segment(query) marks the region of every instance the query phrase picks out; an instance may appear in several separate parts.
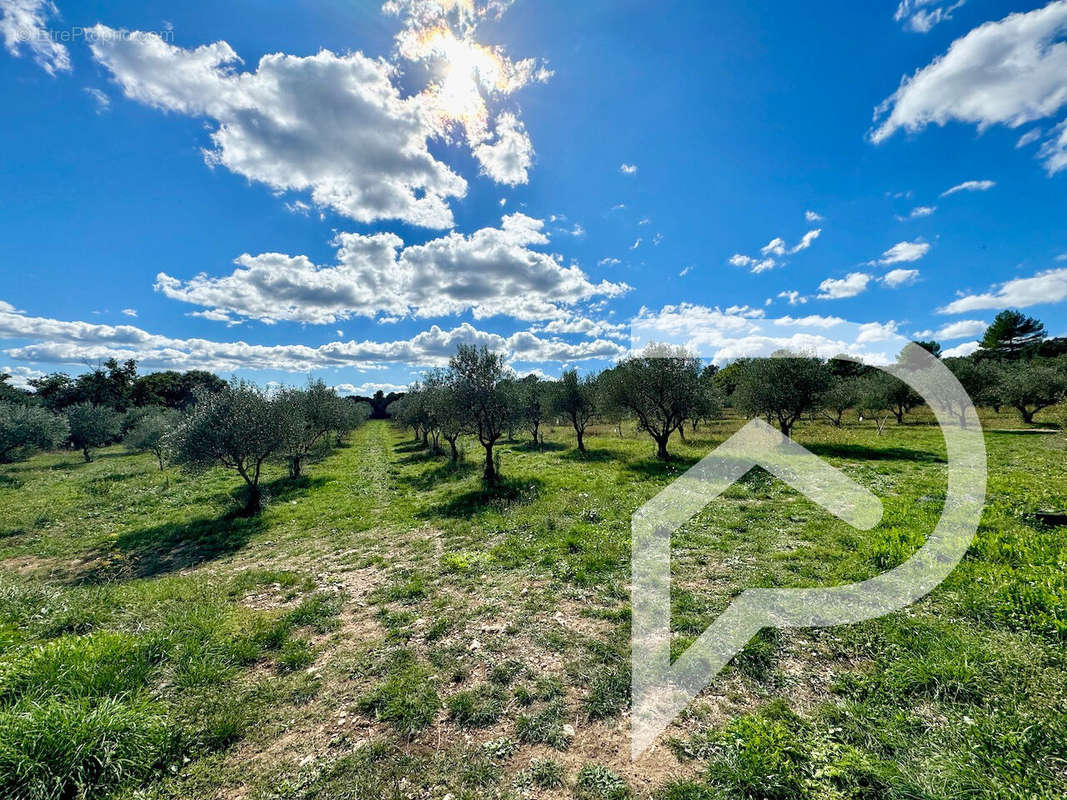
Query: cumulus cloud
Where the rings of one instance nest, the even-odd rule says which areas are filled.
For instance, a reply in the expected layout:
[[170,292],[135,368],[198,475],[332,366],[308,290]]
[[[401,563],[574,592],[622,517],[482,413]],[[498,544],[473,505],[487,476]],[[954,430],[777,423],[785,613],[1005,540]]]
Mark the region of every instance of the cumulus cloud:
[[788,301],[789,305],[793,305],[806,304],[808,299],[795,290],[785,290],[778,293],[777,297]]
[[49,75],[71,70],[70,54],[64,45],[54,40],[47,27],[48,19],[58,15],[58,11],[52,0],[0,0],[0,34],[9,53],[17,58],[25,49],[32,57]]
[[406,385],[387,383],[368,382],[358,385],[349,383],[337,384],[332,387],[340,396],[353,396],[372,397],[377,391],[381,391],[386,395],[392,392],[402,392],[408,389]]
[[960,192],[982,192],[990,190],[996,185],[995,181],[989,180],[969,180],[953,186],[942,193],[941,197],[947,197]]
[[122,309],[122,314],[129,317],[136,318],[138,314],[137,310],[130,308]]
[[839,317],[810,316],[761,319],[694,304],[667,305],[656,311],[643,308],[633,322],[631,336],[631,349],[640,349],[652,341],[683,345],[692,352],[719,364],[743,357],[768,356],[781,349],[827,358],[846,352],[877,364],[889,363],[907,340],[896,333],[896,322],[855,324]]
[[[899,88],[876,109],[875,125],[869,137],[877,144],[901,129],[914,133],[933,123],[941,127],[952,121],[976,125],[980,132],[996,124],[1014,128],[1057,115],[1067,103],[1067,0],[1056,0],[1042,8],[1024,13],[1014,13],[999,21],[985,23],[952,43],[947,52],[903,80]],[[1050,175],[1067,166],[1067,141],[1062,133],[1049,138],[1039,153]]]
[[492,142],[486,142],[476,145],[473,152],[484,173],[496,182],[508,185],[522,184],[528,182],[528,170],[532,166],[534,152],[532,143],[522,123],[514,114],[503,113],[497,118],[496,139]]
[[955,347],[943,350],[942,355],[943,358],[954,357],[963,357],[971,355],[979,349],[979,343],[975,341],[963,343]]
[[535,333],[566,334],[579,334],[587,337],[594,338],[603,336],[614,339],[623,339],[627,337],[627,325],[599,320],[595,320],[580,316],[556,319],[546,324],[532,326],[531,331]]
[[782,237],[775,237],[760,249],[762,259],[738,253],[733,255],[729,260],[732,265],[749,268],[753,273],[758,273],[772,269],[782,264],[778,259],[798,253],[809,248],[812,244],[821,234],[822,229],[813,229],[804,234],[800,241],[794,246],[790,248]]
[[619,169],[622,174],[631,176],[636,174],[638,172],[638,168],[636,165],[627,163],[622,163]]
[[930,249],[931,245],[925,242],[917,241],[912,242],[902,241],[889,248],[877,262],[884,265],[913,262],[917,261],[924,257]]
[[807,222],[812,223],[818,222],[823,220],[825,218],[817,212],[811,210],[807,210],[805,214],[805,218]]
[[606,257],[600,259],[597,263],[598,266],[605,267],[609,267],[616,266],[622,263],[620,259],[613,257]]
[[956,314],[985,309],[999,309],[1009,306],[1021,308],[1040,304],[1060,302],[1067,298],[1067,267],[1040,272],[1030,277],[1014,279],[1000,284],[985,293],[962,296],[938,310],[939,313]]
[[952,340],[975,337],[985,332],[989,323],[979,320],[962,320],[956,322],[950,323],[944,326],[932,334],[936,339]]
[[274,370],[298,374],[313,369],[340,368],[375,369],[387,364],[435,366],[444,364],[460,344],[485,346],[510,358],[533,362],[618,358],[627,351],[622,345],[602,338],[574,343],[540,337],[524,330],[507,336],[481,331],[466,322],[448,331],[435,325],[409,339],[389,341],[337,341],[316,347],[295,344],[253,345],[241,341],[223,342],[200,339],[183,339],[156,335],[131,325],[111,326],[30,316],[14,311],[0,305],[0,339],[28,340],[33,343],[3,351],[12,360],[33,363],[81,365],[110,358],[136,360],[146,369],[204,369],[223,374],[239,370]]
[[91,30],[90,44],[94,57],[111,73],[128,98],[162,110],[212,119],[216,124],[204,159],[278,191],[309,191],[315,204],[364,223],[393,218],[424,227],[451,227],[453,220],[447,198],[465,196],[467,183],[428,151],[427,141],[434,131],[419,97],[402,98],[392,82],[394,67],[356,52],[338,56],[326,49],[309,58],[270,53],[261,59],[255,71],[238,71],[241,60],[225,41],[188,50],[166,43],[157,35],[122,36],[100,24]]
[[818,299],[841,299],[853,297],[865,291],[873,276],[866,273],[854,272],[841,279],[834,279],[828,278],[819,284],[820,293]]
[[928,33],[935,25],[952,18],[952,13],[965,4],[966,0],[956,0],[956,2],[947,2],[943,0],[901,0],[894,15],[894,20],[901,23],[905,30],[920,33]]
[[757,274],[775,268],[779,263],[773,258],[758,259],[742,254],[735,254],[729,259],[729,263],[735,266],[751,268],[750,271]]
[[412,316],[426,318],[472,311],[476,318],[504,315],[526,320],[543,320],[564,316],[563,308],[596,296],[615,297],[631,289],[626,284],[604,281],[594,284],[578,266],[564,266],[557,257],[531,248],[548,244],[543,222],[520,213],[504,216],[500,228],[483,228],[467,236],[456,233],[405,248],[399,236],[391,233],[363,234],[343,233],[336,238],[337,264],[330,266],[315,265],[308,257],[270,253],[239,256],[233,273],[219,277],[200,274],[185,282],[161,272],[154,285],[165,296],[219,313],[269,322],[290,321],[329,325],[352,316]]
[[913,284],[917,279],[920,274],[918,269],[895,269],[888,272],[880,279],[883,284],[889,288],[898,288]]

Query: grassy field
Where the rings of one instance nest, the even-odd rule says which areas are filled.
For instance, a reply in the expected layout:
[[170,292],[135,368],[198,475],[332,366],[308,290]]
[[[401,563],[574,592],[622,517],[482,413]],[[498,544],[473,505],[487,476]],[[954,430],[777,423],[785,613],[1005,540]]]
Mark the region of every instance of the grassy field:
[[[990,470],[988,505],[967,560],[929,598],[890,617],[854,626],[760,634],[640,762],[629,761],[629,517],[635,509],[742,424],[726,419],[672,445],[678,459],[663,466],[647,437],[598,428],[581,458],[568,428],[549,429],[543,450],[519,441],[500,448],[506,486],[484,493],[476,462],[451,466],[384,422],[370,422],[298,482],[271,471],[266,511],[256,519],[238,518],[240,478],[221,471],[194,478],[114,447],[88,465],[75,453],[50,454],[0,468],[0,796],[7,798],[247,798],[251,800],[520,797],[625,798],[1062,798],[1067,792],[1067,549],[1064,529],[1041,527],[1029,514],[1037,509],[1067,507],[1067,446],[1063,434],[1025,434],[1008,415],[985,418]],[[672,629],[678,653],[745,587],[824,585],[868,577],[901,562],[922,543],[939,516],[946,483],[941,434],[920,415],[903,427],[800,425],[793,437],[882,497],[886,516],[875,531],[857,532],[757,470],[673,537]]]

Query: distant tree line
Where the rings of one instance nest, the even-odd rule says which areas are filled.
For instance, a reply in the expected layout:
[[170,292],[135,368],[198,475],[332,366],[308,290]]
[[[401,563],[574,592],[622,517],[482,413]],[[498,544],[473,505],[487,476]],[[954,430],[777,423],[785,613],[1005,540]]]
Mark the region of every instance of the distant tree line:
[[[730,407],[745,416],[764,418],[788,437],[799,420],[820,418],[840,428],[848,411],[874,421],[880,434],[890,419],[899,424],[924,401],[906,384],[888,373],[841,357],[826,360],[780,353],[774,358],[737,359],[722,369],[704,363],[681,348],[655,344],[596,375],[581,376],[572,369],[556,380],[544,380],[533,374],[521,378],[508,368],[499,354],[462,345],[446,369],[433,370],[386,409],[399,425],[411,428],[418,442],[438,453],[447,441],[450,460],[461,457],[456,442],[463,434],[475,438],[484,452],[482,474],[490,485],[500,479],[496,445],[506,433],[512,439],[516,431],[527,431],[533,445],[541,444],[541,426],[550,419],[573,428],[577,452],[585,454],[587,429],[596,422],[618,426],[627,419],[654,441],[657,458],[670,459],[669,441],[675,433],[684,441],[687,424],[692,432]],[[1067,393],[1067,339],[1048,339],[1041,322],[1011,310],[999,313],[972,355],[942,359],[976,405],[1014,408],[1025,423],[1032,423],[1036,412],[1064,400]],[[935,340],[916,343],[940,359],[942,348]],[[951,409],[962,424],[966,408]]]
[[[255,513],[261,506],[260,480],[265,462],[284,461],[292,479],[300,478],[308,461],[340,444],[345,435],[373,415],[387,416],[412,429],[419,443],[440,453],[447,442],[450,460],[460,460],[459,438],[470,436],[483,451],[482,476],[489,486],[500,481],[498,442],[525,431],[534,446],[543,446],[543,426],[548,420],[572,428],[577,452],[585,454],[588,428],[595,423],[612,425],[619,433],[627,420],[652,439],[658,459],[670,459],[670,437],[682,438],[730,406],[743,416],[764,418],[788,436],[800,419],[820,419],[841,427],[848,412],[874,420],[880,434],[890,419],[900,424],[922,401],[908,385],[889,374],[841,357],[828,359],[782,354],[775,358],[737,359],[720,370],[676,346],[656,344],[593,376],[567,370],[558,381],[514,374],[501,355],[480,347],[460,346],[446,368],[431,370],[405,393],[377,394],[366,402],[342,398],[320,381],[267,393],[252,384],[196,371],[137,376],[135,362],[106,362],[103,367],[75,378],[57,373],[30,381],[35,393],[18,390],[0,376],[0,460],[9,461],[67,444],[90,461],[96,448],[122,440],[132,450],[154,454],[161,470],[169,462],[194,470],[223,465],[239,474],[247,485],[246,512]],[[1038,411],[1063,401],[1067,392],[1067,359],[1061,340],[1048,339],[1040,321],[1011,310],[999,313],[971,356],[942,359],[976,405],[1015,409],[1027,425]],[[937,341],[917,343],[937,358],[942,354]],[[963,423],[965,407],[952,410]]]
[[194,471],[218,465],[235,470],[246,483],[245,513],[256,513],[261,507],[260,481],[264,464],[271,460],[285,462],[291,479],[300,478],[307,462],[341,444],[344,437],[371,416],[372,405],[343,398],[321,381],[310,381],[305,388],[284,387],[270,394],[240,379],[228,382],[210,373],[201,371],[154,373],[138,377],[135,362],[110,360],[101,367],[74,378],[59,372],[29,381],[33,393],[10,386],[10,376],[0,376],[0,462],[24,459],[37,452],[67,446],[80,452],[86,462],[92,461],[95,449],[120,442],[133,452],[152,453],[162,471],[169,462]]

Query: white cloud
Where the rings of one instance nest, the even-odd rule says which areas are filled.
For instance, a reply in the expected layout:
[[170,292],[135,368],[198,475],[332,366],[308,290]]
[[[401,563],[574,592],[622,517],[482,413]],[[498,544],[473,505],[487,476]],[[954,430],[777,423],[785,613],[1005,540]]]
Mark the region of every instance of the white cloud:
[[791,306],[807,303],[808,298],[802,295],[797,290],[786,290],[778,293],[777,297],[781,299],[786,299]]
[[819,284],[819,299],[841,299],[853,297],[865,291],[872,278],[869,274],[858,272],[852,272],[842,279],[826,279]]
[[636,165],[625,163],[620,165],[619,171],[623,174],[631,176],[636,174],[638,172],[638,168]]
[[893,321],[885,323],[870,322],[859,325],[859,331],[855,341],[861,344],[866,343],[881,342],[888,341],[898,336],[896,332],[897,327],[897,323]]
[[570,318],[562,318],[553,320],[546,324],[531,326],[531,332],[536,333],[563,334],[579,334],[590,338],[601,337],[607,337],[613,339],[623,339],[627,337],[627,325],[591,319],[579,316]]
[[686,265],[679,273],[679,277],[684,277],[692,271],[693,267],[692,265]]
[[990,190],[996,185],[995,181],[989,180],[969,180],[953,186],[942,193],[940,197],[947,197],[960,192],[982,192]]
[[914,262],[924,257],[930,249],[931,244],[919,241],[910,242],[902,241],[887,250],[877,262],[883,265]]
[[121,313],[126,316],[136,318],[138,314],[137,310],[130,308],[124,308]]
[[643,239],[642,237],[638,237],[635,241],[629,248],[631,251],[637,249],[642,243]]
[[933,215],[936,211],[936,207],[930,206],[919,206],[912,209],[910,213],[906,216],[899,216],[896,218],[900,221],[904,221],[927,217]]
[[1044,131],[1040,128],[1034,128],[1020,136],[1016,143],[1016,149],[1021,149],[1039,140],[1044,135]]
[[167,297],[225,314],[271,322],[286,320],[327,325],[353,315],[373,317],[378,314],[427,318],[472,311],[476,319],[503,314],[528,321],[562,317],[562,307],[597,296],[614,297],[629,291],[627,284],[602,281],[594,285],[578,266],[563,266],[557,257],[530,248],[548,244],[543,222],[519,213],[503,216],[501,228],[483,228],[467,236],[455,233],[407,248],[394,233],[361,234],[343,233],[337,236],[337,265],[317,266],[308,257],[271,253],[239,256],[234,272],[221,278],[200,274],[185,282],[160,272],[155,287]]
[[814,229],[805,233],[801,240],[789,253],[794,254],[807,249],[811,246],[811,244],[821,235],[822,229]]
[[1000,309],[1006,307],[1025,307],[1042,304],[1059,302],[1067,298],[1067,267],[1040,272],[1031,277],[1015,279],[1002,283],[985,293],[963,296],[938,310],[939,313],[956,314],[985,309]]
[[769,255],[784,256],[786,252],[786,242],[780,237],[776,237],[769,242],[768,244],[761,248],[761,253],[765,256]]
[[643,307],[632,323],[631,349],[639,349],[652,341],[684,345],[692,352],[720,364],[742,357],[767,356],[780,350],[830,357],[843,353],[864,357],[871,363],[890,363],[904,343],[904,338],[895,333],[896,323],[868,323],[860,325],[840,318],[815,315],[799,318],[759,319],[704,306],[684,303],[662,307],[658,312]]
[[805,218],[807,222],[812,223],[821,221],[825,218],[818,213],[811,210],[805,211]]
[[0,32],[6,48],[11,55],[18,57],[25,47],[39,65],[50,75],[72,70],[68,50],[50,34],[47,24],[47,19],[58,15],[58,11],[52,0],[0,0]]
[[613,257],[606,257],[601,259],[597,262],[598,266],[605,267],[609,267],[616,266],[622,263],[620,259]]
[[880,279],[884,285],[890,288],[897,288],[913,284],[917,279],[919,275],[919,270],[913,269],[895,269],[888,272]]
[[951,357],[963,357],[971,355],[979,349],[979,344],[975,341],[963,343],[955,347],[947,349],[942,351],[942,358]]
[[[974,124],[981,131],[998,124],[1014,128],[1058,114],[1067,103],[1067,42],[1063,41],[1067,26],[1067,0],[1056,0],[1042,8],[1025,13],[1014,13],[999,21],[985,23],[952,43],[947,52],[902,81],[900,87],[875,110],[876,127],[870,134],[872,142],[882,142],[899,129],[916,132],[931,124],[943,126],[952,121]],[[1067,157],[1062,157],[1064,141],[1049,140],[1039,154],[1051,174],[1067,166]]]
[[936,339],[945,340],[952,340],[975,337],[985,332],[989,324],[980,320],[961,320],[946,325],[931,335]]
[[403,385],[388,383],[381,383],[369,382],[358,385],[354,385],[350,383],[338,384],[333,387],[340,396],[353,396],[372,397],[377,391],[381,391],[386,395],[392,392],[403,392],[407,389],[407,385]]
[[97,108],[97,113],[101,114],[109,110],[111,105],[110,97],[102,91],[93,87],[86,87],[85,92],[95,101]]
[[900,0],[899,4],[894,15],[894,20],[901,23],[905,30],[920,33],[928,33],[935,25],[952,18],[952,13],[965,4],[966,0],[958,0],[954,2],[943,0]]
[[795,254],[809,248],[814,241],[821,235],[821,229],[814,229],[805,233],[798,244],[790,249],[783,237],[775,237],[760,249],[762,258],[757,258],[738,253],[733,255],[729,260],[732,265],[750,268],[753,273],[758,273],[772,269],[783,263],[776,260],[788,255]]
[[8,384],[16,388],[23,389],[32,389],[29,384],[29,380],[37,378],[43,377],[44,373],[39,370],[24,366],[6,366],[0,369],[0,374],[5,374],[10,376]]
[[496,182],[508,185],[524,184],[528,182],[528,170],[532,166],[534,152],[532,143],[522,122],[510,113],[501,113],[497,119],[496,140],[492,143],[487,142],[476,145],[473,152],[480,164],[484,173]]
[[127,97],[162,110],[213,119],[217,126],[211,134],[213,148],[205,151],[205,160],[280,191],[310,191],[314,203],[364,223],[393,218],[424,227],[451,227],[453,220],[448,198],[465,196],[467,183],[428,151],[427,139],[435,132],[419,97],[403,98],[393,84],[394,67],[356,52],[339,56],[325,49],[309,58],[270,53],[261,59],[255,71],[238,72],[239,57],[227,43],[219,42],[189,50],[167,44],[157,35],[122,36],[100,24],[91,30],[90,46],[96,59],[112,73]]
[[774,258],[757,259],[741,254],[735,254],[729,259],[729,263],[734,266],[747,267],[756,274],[775,268],[778,265]]
[[333,342],[317,347],[296,344],[266,345],[164,337],[130,325],[112,326],[28,316],[20,313],[0,309],[0,339],[30,340],[35,343],[3,351],[12,360],[34,363],[82,365],[108,358],[135,359],[146,369],[206,369],[222,374],[240,370],[272,370],[299,373],[314,369],[338,368],[377,369],[388,363],[433,366],[446,363],[459,344],[484,345],[511,358],[535,362],[618,358],[626,352],[625,346],[602,338],[572,344],[556,339],[544,339],[524,330],[508,336],[478,330],[467,322],[447,331],[435,325],[407,340]]

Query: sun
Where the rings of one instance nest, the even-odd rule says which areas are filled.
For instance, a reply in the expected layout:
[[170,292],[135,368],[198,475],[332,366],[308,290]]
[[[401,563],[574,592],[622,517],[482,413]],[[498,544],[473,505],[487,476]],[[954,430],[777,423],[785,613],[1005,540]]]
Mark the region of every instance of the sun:
[[491,49],[469,39],[456,36],[450,29],[440,26],[420,33],[415,39],[406,43],[409,54],[430,64],[434,78],[423,95],[443,132],[454,125],[462,125],[469,141],[483,141],[487,137],[488,113],[486,98],[489,93],[505,90],[508,82],[506,65],[501,57]]

